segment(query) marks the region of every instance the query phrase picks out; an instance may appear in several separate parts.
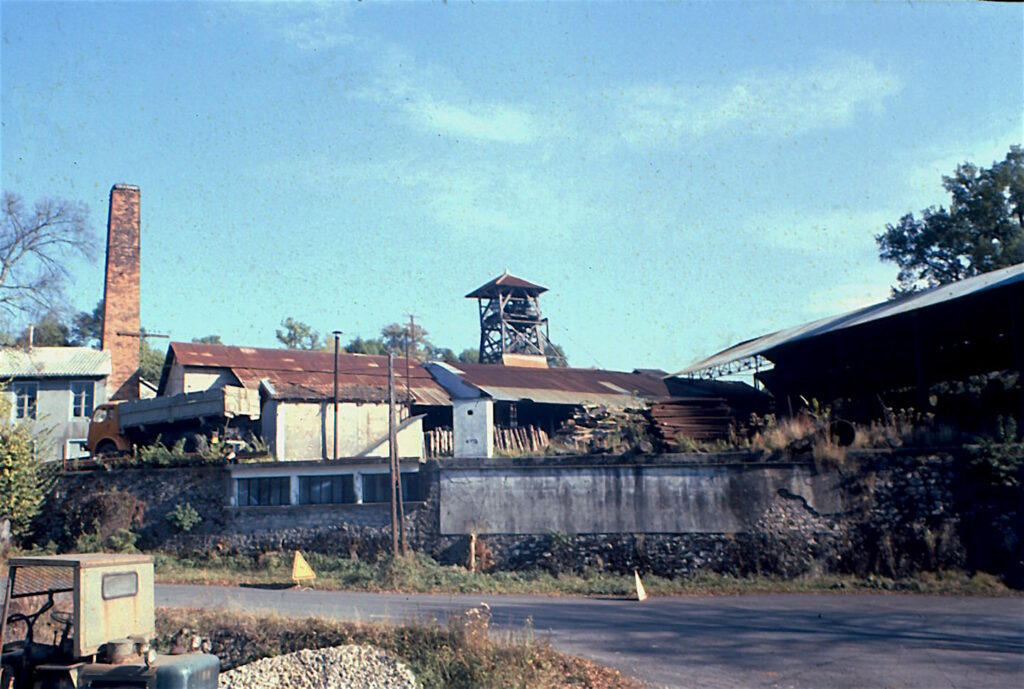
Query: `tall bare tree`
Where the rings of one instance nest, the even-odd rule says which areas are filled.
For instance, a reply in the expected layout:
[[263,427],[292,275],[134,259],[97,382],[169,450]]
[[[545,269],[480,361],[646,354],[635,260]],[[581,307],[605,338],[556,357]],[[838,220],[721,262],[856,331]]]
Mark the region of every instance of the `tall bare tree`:
[[83,203],[59,199],[38,200],[30,210],[19,195],[5,191],[3,195],[2,212],[0,219],[0,309],[9,317],[20,317],[50,310],[61,303],[65,283],[69,275],[68,262],[77,256],[94,261],[97,251],[97,239],[88,222],[88,209]]

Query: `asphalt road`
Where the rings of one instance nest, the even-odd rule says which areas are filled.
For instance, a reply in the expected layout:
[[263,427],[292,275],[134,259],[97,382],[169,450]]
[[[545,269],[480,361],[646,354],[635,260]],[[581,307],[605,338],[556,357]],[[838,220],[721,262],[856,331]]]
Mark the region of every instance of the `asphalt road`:
[[571,597],[412,595],[167,585],[157,585],[156,605],[269,611],[288,616],[318,616],[351,620],[441,620],[485,600],[491,607],[494,625],[519,630],[530,618],[537,636],[548,636],[557,648],[607,664],[659,687],[714,689],[781,688],[804,689],[1018,689],[1024,686],[1024,598],[962,598],[900,595],[766,595],[652,598],[645,602]]

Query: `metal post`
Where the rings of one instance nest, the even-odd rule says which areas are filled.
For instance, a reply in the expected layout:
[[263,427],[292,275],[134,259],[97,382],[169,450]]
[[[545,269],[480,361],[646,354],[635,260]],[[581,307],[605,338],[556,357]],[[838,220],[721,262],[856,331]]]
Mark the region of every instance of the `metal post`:
[[388,386],[389,408],[389,469],[391,489],[391,518],[393,555],[397,556],[399,545],[396,478],[397,466],[395,419],[395,407],[393,353],[388,353]]
[[339,410],[338,362],[339,358],[340,336],[343,331],[333,330],[334,340],[334,356],[333,379],[333,419],[334,423],[333,442],[333,452],[332,456],[334,460],[338,459]]

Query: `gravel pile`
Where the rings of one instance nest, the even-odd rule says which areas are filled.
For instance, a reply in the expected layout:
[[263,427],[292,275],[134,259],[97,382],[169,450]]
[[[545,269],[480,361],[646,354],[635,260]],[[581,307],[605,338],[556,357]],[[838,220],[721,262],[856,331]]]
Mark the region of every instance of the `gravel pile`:
[[315,650],[305,650],[260,660],[220,674],[219,689],[420,689],[415,677],[408,667],[379,649],[369,646],[349,645]]

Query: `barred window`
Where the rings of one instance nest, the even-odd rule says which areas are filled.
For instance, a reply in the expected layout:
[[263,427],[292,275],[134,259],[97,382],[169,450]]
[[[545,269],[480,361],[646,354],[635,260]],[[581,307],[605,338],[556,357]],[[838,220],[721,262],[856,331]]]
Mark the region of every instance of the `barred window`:
[[73,418],[87,418],[91,417],[93,410],[94,383],[91,381],[73,381],[71,384],[72,402],[72,410],[71,414]]
[[299,476],[299,504],[342,504],[355,502],[354,477],[350,475],[341,475]]
[[290,505],[290,477],[258,477],[236,479],[237,501],[238,506]]

